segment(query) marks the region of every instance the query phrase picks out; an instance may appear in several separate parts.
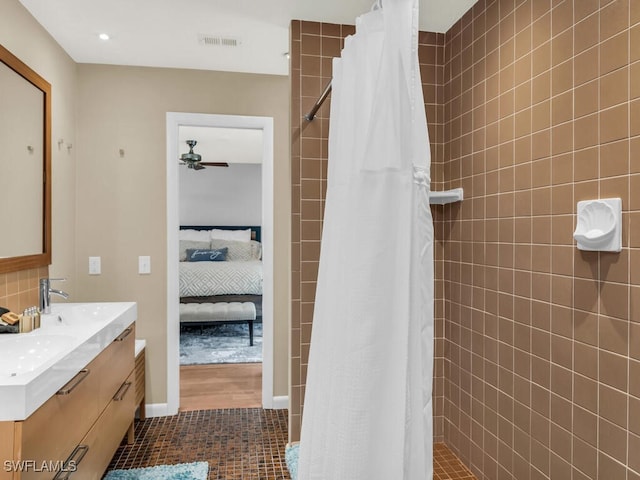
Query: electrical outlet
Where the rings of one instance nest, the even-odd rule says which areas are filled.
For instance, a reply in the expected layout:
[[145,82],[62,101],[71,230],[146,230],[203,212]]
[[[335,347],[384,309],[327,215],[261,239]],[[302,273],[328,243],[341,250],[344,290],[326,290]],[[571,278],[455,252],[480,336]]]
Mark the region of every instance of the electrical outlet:
[[139,260],[138,271],[139,274],[150,274],[151,272],[150,256],[139,256]]
[[97,256],[98,257],[89,257],[89,274],[92,275],[100,275],[101,273],[101,257]]

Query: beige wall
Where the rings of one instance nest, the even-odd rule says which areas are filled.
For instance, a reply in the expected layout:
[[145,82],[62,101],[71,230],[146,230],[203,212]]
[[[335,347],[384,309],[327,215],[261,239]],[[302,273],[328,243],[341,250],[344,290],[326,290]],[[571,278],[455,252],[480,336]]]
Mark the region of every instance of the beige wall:
[[[78,114],[77,221],[77,298],[84,301],[101,300],[130,300],[138,302],[137,337],[147,339],[147,403],[162,403],[166,401],[166,146],[166,112],[181,112],[268,116],[274,117],[275,247],[274,257],[275,275],[275,333],[274,396],[288,395],[288,345],[289,199],[288,77],[188,70],[94,65],[79,65]],[[88,256],[102,256],[102,275],[90,277],[87,273]],[[138,255],[151,255],[152,275],[137,275],[137,259]]]
[[[52,211],[53,220],[52,237],[53,263],[50,268],[51,275],[68,277],[69,281],[63,288],[72,291],[74,287],[75,249],[75,149],[58,148],[57,139],[64,139],[65,143],[74,144],[76,139],[75,116],[77,81],[77,67],[74,62],[17,0],[0,0],[0,43],[51,84],[52,88]],[[47,275],[47,269],[43,268],[8,274],[0,274],[0,304],[18,311],[37,303],[37,278]]]
[[[59,286],[71,294],[71,301],[133,300],[139,303],[138,336],[148,339],[148,403],[166,402],[166,336],[165,117],[166,111],[271,116],[275,118],[275,335],[274,396],[286,395],[288,388],[289,249],[290,227],[288,112],[288,81],[286,77],[183,70],[77,65],[21,5],[17,0],[0,0],[0,43],[52,84],[53,262],[49,270],[51,276],[67,277],[67,283]],[[37,301],[37,278],[47,274],[46,268],[0,275],[0,300],[17,311]],[[152,274],[144,277],[137,274],[137,255],[152,255]],[[87,276],[88,255],[101,255],[103,275]],[[123,159],[118,155],[121,148],[126,151]]]

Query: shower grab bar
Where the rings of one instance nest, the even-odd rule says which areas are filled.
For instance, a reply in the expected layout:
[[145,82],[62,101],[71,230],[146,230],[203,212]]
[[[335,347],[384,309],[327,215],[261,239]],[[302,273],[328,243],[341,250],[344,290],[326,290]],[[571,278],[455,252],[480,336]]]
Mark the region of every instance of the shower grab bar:
[[324,102],[331,91],[332,87],[332,81],[330,80],[324,89],[320,96],[311,109],[304,117],[308,121],[312,121],[315,117],[317,112]]

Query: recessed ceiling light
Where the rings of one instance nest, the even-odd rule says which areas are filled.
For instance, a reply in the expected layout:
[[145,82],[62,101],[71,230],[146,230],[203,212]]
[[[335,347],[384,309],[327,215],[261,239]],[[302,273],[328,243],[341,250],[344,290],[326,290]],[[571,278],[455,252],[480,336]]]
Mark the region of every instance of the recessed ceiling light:
[[110,37],[109,35],[105,33],[102,33],[98,35],[100,39],[105,41],[110,39]]

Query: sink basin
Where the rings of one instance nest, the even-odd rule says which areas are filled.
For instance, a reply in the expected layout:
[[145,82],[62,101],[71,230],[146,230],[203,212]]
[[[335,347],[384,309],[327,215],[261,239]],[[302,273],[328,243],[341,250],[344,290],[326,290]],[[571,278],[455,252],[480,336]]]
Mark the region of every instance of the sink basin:
[[102,303],[95,303],[93,304],[84,304],[69,306],[68,304],[52,305],[50,314],[43,314],[41,318],[41,327],[63,326],[78,327],[92,327],[99,323],[103,323],[112,320],[122,307],[118,304]]
[[98,302],[96,303],[59,303],[51,306],[51,314],[43,315],[41,319],[41,327],[29,333],[0,335],[0,417],[0,421],[16,421],[26,419],[90,362],[137,319],[137,305],[132,302]]
[[66,335],[34,335],[24,334],[26,335],[8,336],[0,338],[0,375],[13,377],[35,370],[57,355],[65,351],[74,342],[74,337]]

